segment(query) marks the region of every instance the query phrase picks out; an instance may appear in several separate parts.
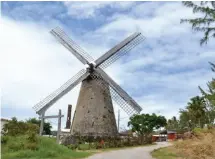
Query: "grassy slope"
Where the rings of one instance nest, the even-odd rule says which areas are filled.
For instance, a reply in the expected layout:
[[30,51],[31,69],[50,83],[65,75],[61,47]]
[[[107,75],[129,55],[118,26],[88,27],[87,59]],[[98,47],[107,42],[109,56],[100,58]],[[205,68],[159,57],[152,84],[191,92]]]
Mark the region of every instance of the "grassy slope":
[[177,154],[175,149],[173,148],[175,147],[167,147],[165,148],[161,148],[156,150],[152,152],[152,156],[157,159],[179,159],[179,156],[181,156]]
[[159,159],[180,159],[184,158],[195,159],[215,159],[215,129],[210,129],[212,130],[201,130],[198,132],[196,132],[196,134],[192,139],[188,139],[183,141],[179,141],[175,142],[174,146],[159,149],[152,152],[153,157]]
[[93,153],[85,152],[78,152],[68,149],[68,148],[61,145],[56,144],[56,143],[53,139],[45,137],[40,137],[39,142],[39,149],[37,150],[32,150],[26,149],[20,150],[14,151],[16,150],[11,150],[11,145],[13,145],[17,144],[21,142],[26,143],[26,140],[24,136],[19,136],[21,137],[14,137],[12,138],[10,137],[7,143],[1,145],[2,159],[19,159],[23,158],[34,159],[66,159],[83,158],[88,156],[92,154]]

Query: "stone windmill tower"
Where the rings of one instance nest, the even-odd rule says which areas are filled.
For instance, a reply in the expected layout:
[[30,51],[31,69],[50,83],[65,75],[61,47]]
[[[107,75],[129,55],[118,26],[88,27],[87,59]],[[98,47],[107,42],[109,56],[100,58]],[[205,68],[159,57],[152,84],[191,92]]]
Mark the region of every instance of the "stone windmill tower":
[[131,115],[135,113],[138,113],[143,109],[107,74],[102,70],[111,64],[119,58],[128,52],[142,41],[145,38],[139,33],[135,33],[130,36],[114,47],[107,52],[96,60],[95,60],[82,49],[73,41],[59,28],[54,28],[56,29],[51,30],[51,34],[55,36],[60,43],[65,47],[77,58],[87,67],[81,70],[58,89],[51,94],[33,107],[39,115],[44,116],[47,109],[63,96],[71,90],[77,85],[82,82],[78,100],[71,129],[72,134],[78,133],[81,135],[98,135],[113,136],[118,134],[117,129],[115,117],[113,108],[112,99],[127,113]]

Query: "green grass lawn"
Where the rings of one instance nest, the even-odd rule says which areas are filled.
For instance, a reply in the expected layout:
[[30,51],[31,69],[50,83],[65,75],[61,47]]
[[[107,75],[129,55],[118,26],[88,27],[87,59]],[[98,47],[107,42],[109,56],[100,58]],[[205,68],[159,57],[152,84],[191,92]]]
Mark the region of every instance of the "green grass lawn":
[[[86,144],[81,144],[80,146],[81,150],[74,150],[70,149],[65,146],[56,144],[56,139],[51,138],[47,137],[39,137],[39,139],[37,143],[32,143],[27,140],[27,136],[22,135],[24,136],[8,137],[7,143],[2,143],[1,146],[1,155],[2,159],[71,159],[84,158],[98,152],[109,151],[118,150],[128,148],[134,148],[139,146],[122,147],[116,148],[92,149],[88,150],[90,145]],[[148,145],[139,145],[142,146],[150,146]],[[32,147],[37,149],[33,150]],[[155,144],[151,144],[149,145],[153,145]]]
[[152,154],[153,157],[157,159],[179,159],[180,156],[176,153],[176,150],[172,147],[164,147],[166,148],[161,148],[153,151]]
[[83,158],[88,156],[92,154],[92,152],[79,152],[69,149],[66,147],[65,146],[56,144],[56,141],[51,138],[45,137],[39,137],[38,148],[38,150],[32,150],[24,148],[20,148],[23,146],[21,145],[27,144],[27,141],[25,136],[19,136],[17,137],[10,137],[7,143],[1,145],[1,155],[2,159],[24,159],[22,158],[29,159],[70,159]]

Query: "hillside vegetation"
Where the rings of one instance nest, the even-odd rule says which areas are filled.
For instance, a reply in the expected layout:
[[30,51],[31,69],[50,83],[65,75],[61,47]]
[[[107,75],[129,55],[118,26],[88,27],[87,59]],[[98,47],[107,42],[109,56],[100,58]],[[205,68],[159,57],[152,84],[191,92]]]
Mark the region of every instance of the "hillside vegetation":
[[17,137],[9,136],[5,136],[3,137],[1,143],[2,141],[1,149],[2,159],[21,159],[25,158],[32,159],[66,159],[83,158],[88,156],[92,153],[86,152],[79,152],[71,150],[64,146],[56,144],[56,141],[52,139],[54,138],[42,137],[38,137],[38,141],[37,143],[29,142],[29,139],[27,135],[24,135],[20,136],[15,136]]
[[56,139],[52,138],[38,136],[39,128],[37,124],[29,123],[30,122],[19,121],[15,118],[13,118],[6,124],[5,124],[2,132],[1,141],[1,155],[2,159],[57,159],[66,159],[83,158],[91,154],[92,153],[84,152],[78,152],[70,149],[62,145],[58,145],[56,142]]
[[194,135],[189,139],[184,140],[175,142],[173,146],[156,150],[153,152],[152,153],[153,157],[157,158],[158,159],[214,159],[215,157],[215,130],[214,128],[212,129],[207,129],[209,130],[201,129],[195,129],[194,131]]

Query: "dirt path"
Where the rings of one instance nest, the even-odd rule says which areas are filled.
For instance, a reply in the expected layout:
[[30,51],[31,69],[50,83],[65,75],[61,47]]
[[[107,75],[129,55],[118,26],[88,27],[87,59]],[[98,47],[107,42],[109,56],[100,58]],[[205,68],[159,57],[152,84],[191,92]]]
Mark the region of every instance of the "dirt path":
[[157,145],[147,146],[144,147],[128,148],[120,150],[116,150],[112,151],[99,153],[89,157],[86,159],[155,159],[149,154],[154,150],[163,147],[169,146],[172,144],[165,142],[158,142]]

